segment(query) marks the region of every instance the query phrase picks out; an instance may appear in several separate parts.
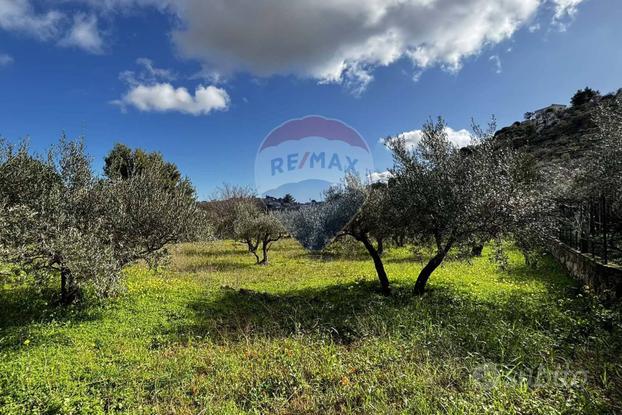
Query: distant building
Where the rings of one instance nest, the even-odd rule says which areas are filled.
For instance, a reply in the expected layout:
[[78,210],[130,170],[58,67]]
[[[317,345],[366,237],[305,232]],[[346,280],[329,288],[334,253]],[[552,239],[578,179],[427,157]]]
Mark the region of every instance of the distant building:
[[566,110],[567,106],[560,104],[552,104],[548,106],[526,114],[525,116],[526,120],[534,123],[537,127],[548,126],[554,123],[558,118],[558,114],[563,111]]
[[543,116],[544,114],[561,111],[566,109],[567,107],[566,105],[558,104],[552,104],[544,108],[534,111],[534,117]]

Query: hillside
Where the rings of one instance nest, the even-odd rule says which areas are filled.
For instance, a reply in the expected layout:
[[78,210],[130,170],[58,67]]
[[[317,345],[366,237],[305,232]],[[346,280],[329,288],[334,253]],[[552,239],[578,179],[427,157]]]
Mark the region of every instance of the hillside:
[[594,112],[600,104],[609,102],[617,97],[622,99],[622,88],[615,93],[595,97],[588,102],[577,106],[566,106],[555,104],[532,113],[527,113],[525,120],[499,130],[496,134],[496,139],[504,141],[510,140],[513,148],[520,149],[534,156],[536,160],[545,165],[552,163],[561,164],[571,167],[580,161],[584,154],[594,146],[596,126],[593,120]]

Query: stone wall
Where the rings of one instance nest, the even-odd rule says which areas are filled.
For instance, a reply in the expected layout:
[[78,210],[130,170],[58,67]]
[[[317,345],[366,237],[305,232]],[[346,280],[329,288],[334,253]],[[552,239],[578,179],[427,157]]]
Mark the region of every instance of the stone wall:
[[598,293],[612,299],[617,299],[622,298],[622,267],[610,264],[606,265],[593,259],[592,257],[582,253],[558,241],[552,241],[551,253],[568,271],[572,276]]

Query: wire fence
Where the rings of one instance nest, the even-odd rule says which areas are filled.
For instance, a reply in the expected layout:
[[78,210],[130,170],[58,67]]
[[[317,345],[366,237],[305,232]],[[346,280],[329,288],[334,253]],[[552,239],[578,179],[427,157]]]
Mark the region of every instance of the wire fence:
[[606,264],[612,262],[622,264],[622,221],[618,212],[614,212],[610,198],[604,197],[592,198],[580,202],[563,204],[559,207],[561,211],[560,241],[581,252],[599,259]]

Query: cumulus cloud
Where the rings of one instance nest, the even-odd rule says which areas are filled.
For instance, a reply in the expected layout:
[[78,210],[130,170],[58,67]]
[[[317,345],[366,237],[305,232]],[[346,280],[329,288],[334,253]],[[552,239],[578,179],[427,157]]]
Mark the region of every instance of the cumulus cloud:
[[73,24],[66,35],[59,43],[61,46],[72,47],[77,47],[92,53],[98,54],[103,52],[103,41],[100,35],[98,27],[98,21],[96,16],[79,13],[74,16]]
[[11,64],[15,61],[14,60],[10,55],[6,54],[0,53],[0,67],[6,66]]
[[206,86],[200,85],[195,89],[194,94],[184,87],[175,87],[167,81],[174,80],[175,76],[169,70],[156,67],[150,59],[140,58],[136,61],[140,68],[138,71],[125,71],[120,74],[120,78],[128,84],[129,90],[121,99],[111,102],[125,110],[129,107],[133,107],[141,111],[150,112],[177,112],[195,115],[206,115],[214,111],[224,111],[228,109],[230,104],[230,97],[224,89],[212,85]]
[[36,12],[29,0],[0,0],[0,29],[8,31],[12,31],[24,33],[42,40],[46,40],[56,37],[60,30],[60,26],[65,16],[61,12],[54,10],[41,13]]
[[184,87],[175,88],[170,83],[160,83],[153,85],[139,85],[134,87],[119,101],[114,101],[123,107],[132,106],[142,111],[171,112],[178,112],[195,115],[206,115],[215,110],[224,110],[228,109],[230,100],[229,96],[225,90],[211,85],[206,87],[201,85],[197,87],[193,95]]
[[174,32],[173,38],[180,51],[186,56],[199,59],[215,72],[228,73],[236,71],[247,71],[260,76],[279,74],[292,74],[316,79],[324,83],[344,83],[356,91],[362,90],[373,78],[373,71],[376,67],[389,65],[405,57],[419,69],[440,65],[451,72],[459,70],[465,57],[477,54],[487,45],[496,44],[510,37],[520,27],[531,20],[544,0],[336,0],[328,2],[305,0],[286,2],[279,0],[259,0],[251,2],[236,0],[176,0],[172,2],[183,23],[183,28]]
[[[445,131],[450,142],[460,148],[468,146],[472,143],[472,135],[467,129],[455,130],[450,127],[446,127]],[[422,130],[411,130],[413,131],[404,132],[398,135],[398,137],[403,138],[408,146],[412,148],[416,147],[423,138],[423,134]],[[387,141],[384,139],[380,139],[382,143]]]

